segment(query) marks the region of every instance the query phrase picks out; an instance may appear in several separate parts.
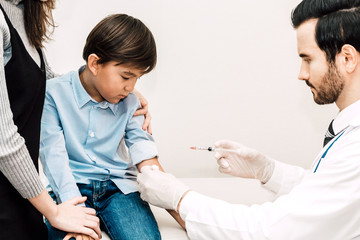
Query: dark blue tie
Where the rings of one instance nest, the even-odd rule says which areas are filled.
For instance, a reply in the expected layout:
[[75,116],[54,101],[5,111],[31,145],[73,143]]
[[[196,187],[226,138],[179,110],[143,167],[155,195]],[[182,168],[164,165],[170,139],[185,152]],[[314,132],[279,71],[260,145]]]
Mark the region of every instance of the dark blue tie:
[[324,142],[323,146],[324,146],[335,137],[335,135],[332,125],[334,120],[332,120],[325,135]]

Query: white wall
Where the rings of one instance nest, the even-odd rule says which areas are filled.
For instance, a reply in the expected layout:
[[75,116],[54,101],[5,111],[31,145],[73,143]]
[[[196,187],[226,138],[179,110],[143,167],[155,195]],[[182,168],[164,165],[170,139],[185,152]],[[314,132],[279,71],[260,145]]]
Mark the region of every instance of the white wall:
[[157,42],[158,56],[158,64],[156,70],[140,80],[137,87],[150,102],[150,108],[153,118],[152,125],[162,164],[166,170],[180,177],[200,177],[223,176],[217,172],[217,166],[212,153],[191,151],[189,146],[210,146],[217,140],[225,138],[236,140],[285,162],[308,167],[321,147],[323,136],[328,124],[337,111],[335,106],[319,106],[314,103],[311,92],[304,82],[296,80],[300,62],[296,49],[296,37],[290,23],[290,12],[300,0],[272,1],[264,0],[122,0],[58,0],[54,16],[58,27],[53,36],[53,40],[47,45],[49,61],[56,73],[63,73],[76,68],[84,63],[81,57],[86,36],[99,20],[111,13],[126,13],[140,19],[151,29]]

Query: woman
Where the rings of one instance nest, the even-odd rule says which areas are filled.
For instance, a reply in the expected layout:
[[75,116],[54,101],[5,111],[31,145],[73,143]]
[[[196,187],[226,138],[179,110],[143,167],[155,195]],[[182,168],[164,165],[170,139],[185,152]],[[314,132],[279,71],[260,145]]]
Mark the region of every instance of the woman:
[[44,223],[42,213],[52,225],[59,229],[86,234],[95,239],[99,239],[100,234],[99,223],[94,210],[75,206],[79,203],[84,202],[86,198],[74,199],[60,205],[56,205],[47,193],[39,179],[36,169],[38,164],[40,121],[44,97],[46,79],[52,77],[53,75],[45,60],[41,50],[43,42],[48,38],[47,26],[53,26],[51,11],[54,5],[54,0],[45,1],[33,0],[0,0],[0,38],[2,42],[0,46],[0,176],[0,239],[28,240],[37,239],[47,239],[47,229]]

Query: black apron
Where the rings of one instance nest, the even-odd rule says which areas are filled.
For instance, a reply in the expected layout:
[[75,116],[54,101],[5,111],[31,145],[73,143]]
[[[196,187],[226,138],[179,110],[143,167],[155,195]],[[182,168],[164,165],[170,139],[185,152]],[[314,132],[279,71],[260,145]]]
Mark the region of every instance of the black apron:
[[[41,60],[41,68],[36,64],[27,51],[19,35],[11,23],[6,13],[0,3],[0,8],[3,13],[11,34],[10,38],[12,49],[12,56],[5,68],[5,74],[8,93],[14,122],[21,136],[25,139],[25,143],[36,168],[38,168],[39,145],[40,135],[40,123],[44,100],[46,77],[44,68],[45,68],[41,50],[38,49]],[[13,240],[24,240],[47,239],[47,229],[43,221],[42,215],[32,206],[28,200],[22,198],[21,196],[2,173],[0,171],[0,239]]]

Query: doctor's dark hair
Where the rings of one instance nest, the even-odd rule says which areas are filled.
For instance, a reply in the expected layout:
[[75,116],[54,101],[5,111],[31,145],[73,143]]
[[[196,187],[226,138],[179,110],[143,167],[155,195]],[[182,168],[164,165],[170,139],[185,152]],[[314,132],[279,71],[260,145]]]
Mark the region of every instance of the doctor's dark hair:
[[99,58],[98,63],[102,64],[106,64],[107,62],[114,61],[120,64],[128,64],[133,67],[143,70],[147,73],[151,71],[155,67],[157,58],[156,46],[154,38],[150,30],[139,20],[125,14],[114,14],[105,18],[96,25],[90,33],[87,38],[85,46],[83,50],[83,58],[86,62],[90,54],[96,54]]
[[337,54],[341,52],[341,49],[344,44],[350,44],[360,53],[360,0],[303,0],[292,12],[292,24],[295,29],[299,27],[304,22],[310,19],[318,19],[315,32],[315,39],[320,49],[326,53],[327,60],[329,63],[333,63]]

